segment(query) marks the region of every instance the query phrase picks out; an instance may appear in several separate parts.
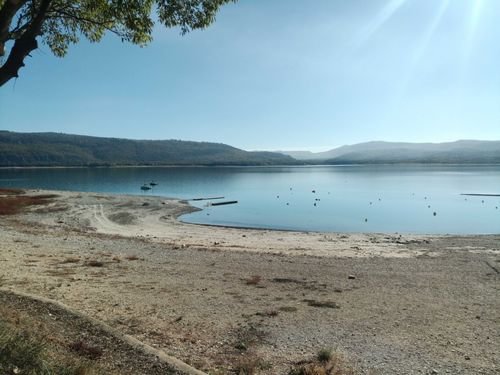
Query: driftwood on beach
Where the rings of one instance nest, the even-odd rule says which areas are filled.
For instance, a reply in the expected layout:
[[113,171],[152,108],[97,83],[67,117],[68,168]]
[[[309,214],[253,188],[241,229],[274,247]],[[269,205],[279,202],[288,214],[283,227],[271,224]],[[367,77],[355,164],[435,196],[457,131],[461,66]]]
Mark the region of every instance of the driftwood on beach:
[[219,196],[221,197],[205,197],[197,198],[189,199],[192,201],[196,201],[211,200],[224,199],[225,197],[223,196]]
[[233,201],[227,201],[221,202],[211,203],[211,206],[216,206],[225,205],[236,204],[239,202],[235,200]]

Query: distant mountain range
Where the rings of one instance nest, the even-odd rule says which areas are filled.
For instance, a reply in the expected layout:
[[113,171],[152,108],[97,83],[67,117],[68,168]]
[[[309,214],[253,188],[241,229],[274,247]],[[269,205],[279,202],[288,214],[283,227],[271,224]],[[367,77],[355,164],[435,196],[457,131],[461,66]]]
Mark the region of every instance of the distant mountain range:
[[279,152],[248,152],[225,144],[174,140],[135,140],[115,138],[106,138],[55,133],[20,133],[0,130],[0,167],[27,166],[106,166],[129,165],[182,165],[219,166],[329,164],[333,165],[348,164],[444,163],[469,164],[500,164],[500,141],[483,141],[467,140],[445,143],[415,143],[369,142],[339,147],[326,152],[314,153],[307,151]]
[[290,151],[281,153],[311,164],[380,164],[403,163],[444,163],[449,164],[453,163],[460,164],[500,164],[500,141],[489,141],[461,140],[456,142],[438,143],[407,143],[374,141],[352,145],[343,146],[324,152],[314,153],[307,151]]
[[57,133],[21,133],[5,131],[0,131],[0,166],[84,166],[129,165],[284,165],[297,164],[296,160],[283,154],[270,152],[249,152],[223,144],[215,143],[172,140],[134,140],[73,135]]

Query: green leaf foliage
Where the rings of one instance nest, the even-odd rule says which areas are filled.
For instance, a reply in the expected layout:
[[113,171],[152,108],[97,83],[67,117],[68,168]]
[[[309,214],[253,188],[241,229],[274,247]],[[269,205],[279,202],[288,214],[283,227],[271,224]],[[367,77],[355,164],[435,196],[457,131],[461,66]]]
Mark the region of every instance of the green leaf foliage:
[[38,45],[39,40],[49,47],[53,54],[59,57],[65,56],[70,46],[79,42],[82,36],[91,42],[99,42],[107,32],[115,34],[123,41],[143,46],[152,41],[152,34],[155,23],[160,23],[169,28],[179,28],[181,35],[195,29],[202,29],[214,22],[216,14],[221,6],[237,0],[66,0],[0,0],[0,86],[18,75],[19,69],[24,66],[24,60]]
[[[167,27],[179,27],[182,33],[195,29],[205,28],[215,20],[215,16],[220,6],[233,0],[110,0],[81,0],[77,1],[61,0],[56,0],[51,2],[41,33],[42,40],[56,56],[64,56],[70,45],[78,42],[81,36],[92,42],[99,42],[107,31],[111,32],[117,35],[124,41],[144,46],[152,40],[152,31],[156,20]],[[32,19],[33,11],[39,1],[34,0],[26,2],[19,12],[17,20],[17,25],[13,30],[13,36],[27,27]]]

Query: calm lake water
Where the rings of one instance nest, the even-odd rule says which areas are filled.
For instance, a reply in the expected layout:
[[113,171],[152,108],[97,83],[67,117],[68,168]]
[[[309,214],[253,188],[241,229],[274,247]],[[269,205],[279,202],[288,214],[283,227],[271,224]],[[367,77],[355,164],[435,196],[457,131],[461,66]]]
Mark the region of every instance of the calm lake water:
[[[500,233],[500,197],[467,197],[459,194],[471,193],[500,194],[500,166],[329,166],[307,167],[212,167],[93,168],[29,169],[0,169],[0,186],[98,192],[106,193],[148,194],[187,199],[202,197],[224,196],[226,200],[238,200],[236,205],[204,207],[208,201],[191,202],[204,210],[181,217],[185,222],[235,226],[311,231],[417,233],[460,233],[465,234]],[[141,184],[156,181],[159,185],[147,193],[140,191]]]

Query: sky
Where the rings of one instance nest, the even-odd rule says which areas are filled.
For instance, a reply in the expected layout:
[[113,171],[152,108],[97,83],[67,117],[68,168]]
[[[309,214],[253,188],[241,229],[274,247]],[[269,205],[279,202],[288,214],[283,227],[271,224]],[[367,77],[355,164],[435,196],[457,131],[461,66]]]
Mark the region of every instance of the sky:
[[420,142],[441,142],[462,139],[500,140],[500,0],[240,0],[221,9],[214,24],[207,29],[182,36],[178,29],[155,28],[153,42],[144,48],[124,43],[111,34],[95,45],[84,41],[72,46],[65,58],[57,58],[43,45],[28,58],[19,78],[0,88],[0,129],[24,132],[59,132],[88,135],[140,139],[174,139],[219,142],[248,150],[301,150],[324,151],[338,146],[374,140]]

